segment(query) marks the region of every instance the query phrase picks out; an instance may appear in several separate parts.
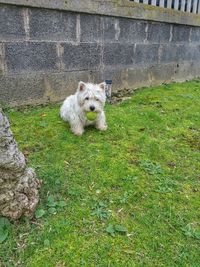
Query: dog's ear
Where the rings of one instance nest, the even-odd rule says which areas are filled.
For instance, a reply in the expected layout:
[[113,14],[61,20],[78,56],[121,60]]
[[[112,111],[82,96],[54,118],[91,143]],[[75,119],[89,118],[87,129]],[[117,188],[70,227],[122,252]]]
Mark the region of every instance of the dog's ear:
[[84,91],[86,87],[86,84],[84,82],[80,81],[78,85],[78,91]]
[[105,91],[106,85],[106,84],[107,83],[103,82],[99,84],[99,87],[103,90]]

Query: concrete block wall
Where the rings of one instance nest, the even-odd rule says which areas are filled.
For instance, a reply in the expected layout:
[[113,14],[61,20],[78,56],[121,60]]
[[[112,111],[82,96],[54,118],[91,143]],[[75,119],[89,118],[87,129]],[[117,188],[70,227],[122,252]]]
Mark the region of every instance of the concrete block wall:
[[113,90],[123,90],[173,81],[182,81],[200,76],[200,27],[195,26],[157,22],[146,20],[126,18],[114,16],[107,16],[71,11],[0,4],[0,105],[16,106],[29,104],[33,105],[42,103],[59,101],[75,91],[79,80],[97,82],[109,79],[113,79]]

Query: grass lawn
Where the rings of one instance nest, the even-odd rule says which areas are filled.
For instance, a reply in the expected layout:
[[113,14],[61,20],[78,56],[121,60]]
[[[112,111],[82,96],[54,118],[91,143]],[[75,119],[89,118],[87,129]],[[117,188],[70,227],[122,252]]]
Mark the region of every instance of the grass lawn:
[[192,81],[187,83],[166,85],[137,91],[131,99],[117,105],[106,105],[106,111],[109,128],[107,132],[100,132],[92,128],[88,129],[82,137],[77,137],[69,132],[69,126],[58,117],[59,106],[38,107],[20,111],[11,110],[7,111],[15,137],[21,149],[28,159],[28,164],[36,169],[39,178],[44,181],[40,191],[41,199],[37,213],[38,219],[31,220],[24,218],[12,224],[7,240],[0,245],[0,266],[63,267],[95,266],[108,267],[160,266],[200,267],[200,124],[200,81]]

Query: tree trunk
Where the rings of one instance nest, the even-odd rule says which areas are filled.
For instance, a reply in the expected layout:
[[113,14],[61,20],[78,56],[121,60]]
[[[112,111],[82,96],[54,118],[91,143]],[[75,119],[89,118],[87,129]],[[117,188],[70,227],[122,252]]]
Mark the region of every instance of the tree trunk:
[[10,125],[8,120],[0,108],[0,215],[3,216],[8,217],[14,220],[19,218],[23,215],[30,217],[33,216],[34,211],[39,200],[38,190],[40,186],[40,182],[36,177],[34,170],[26,167],[25,157],[19,150],[15,140],[10,129]]

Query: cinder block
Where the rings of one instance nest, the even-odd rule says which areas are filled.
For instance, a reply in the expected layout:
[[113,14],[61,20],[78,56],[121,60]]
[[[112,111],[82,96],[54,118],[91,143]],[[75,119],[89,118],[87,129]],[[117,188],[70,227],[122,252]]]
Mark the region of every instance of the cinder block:
[[22,73],[38,71],[52,71],[57,69],[56,64],[57,59],[56,50],[56,44],[48,42],[42,42],[38,43],[34,42],[16,42],[14,43],[5,43],[5,53],[8,71],[10,73]]
[[147,23],[142,21],[136,21],[136,20],[120,18],[119,21],[119,26],[120,30],[119,41],[125,43],[123,42],[137,43],[141,43],[145,41],[146,37],[146,29]]
[[3,40],[22,39],[25,37],[25,33],[23,21],[22,11],[23,9],[18,7],[12,6],[8,6],[0,5],[0,39]]
[[178,48],[176,44],[168,44],[164,45],[164,44],[160,46],[160,62],[163,63],[175,62],[179,60],[179,57],[178,52],[182,51],[180,50],[182,49]]
[[166,23],[148,23],[148,36],[147,38],[148,42],[153,43],[165,43],[169,41],[170,37],[170,29],[171,25]]
[[90,70],[96,69],[99,67],[101,54],[101,49],[100,45],[93,43],[81,43],[80,45],[76,45],[64,43],[61,44],[64,49],[63,57],[63,61],[66,70]]
[[183,44],[168,44],[164,45],[161,45],[160,50],[161,54],[160,61],[164,63],[174,62],[189,61],[198,61],[200,58],[200,45],[194,46],[195,45]]
[[192,60],[194,50],[187,44],[177,44],[175,49],[176,49],[177,52],[176,55],[178,61],[186,61],[190,60],[188,61]]
[[119,37],[120,32],[118,20],[117,18],[109,17],[105,17],[107,16],[103,17],[102,16],[103,24],[103,41],[106,42],[116,42]]
[[190,39],[191,41],[192,42],[196,41],[194,42],[200,42],[200,27],[192,27]]
[[199,43],[196,47],[195,45],[195,48],[193,52],[193,59],[197,61],[200,61],[200,45]]
[[45,102],[44,97],[43,99],[44,93],[44,84],[42,75],[32,74],[24,75],[23,73],[22,75],[16,74],[17,75],[1,76],[0,77],[0,103],[3,105],[13,105],[11,106],[22,105],[33,104]]
[[159,45],[157,44],[137,44],[135,49],[134,58],[134,63],[137,64],[142,64],[146,65],[159,63],[158,62],[158,53]]
[[85,82],[89,81],[89,75],[90,71],[69,71],[71,72],[51,73],[47,74],[46,76],[51,88],[52,92],[50,99],[52,101],[57,101],[65,99],[67,95],[73,94],[75,93],[78,87],[78,83],[79,81],[83,81]]
[[30,10],[29,8],[30,28],[30,35],[31,39],[44,40],[69,41],[75,41],[76,39],[76,14],[74,13],[58,11],[54,10],[40,9],[31,8]]
[[103,54],[103,61],[105,65],[110,66],[108,65],[113,65],[117,67],[120,65],[132,65],[133,63],[133,57],[134,45],[130,44],[124,44],[114,43],[112,44],[106,44],[104,45]]
[[80,16],[80,31],[81,35],[80,40],[82,42],[99,42],[102,37],[102,36],[101,17],[96,15],[82,14]]
[[199,61],[200,59],[200,45],[186,44],[184,46],[183,44],[179,51],[181,56],[181,59],[191,61]]
[[182,25],[173,25],[173,31],[172,42],[187,42],[189,41],[190,31],[191,27],[190,26]]
[[123,81],[122,80],[122,71],[124,68],[124,67],[116,69],[115,66],[106,66],[103,70],[102,75],[103,79],[101,80],[105,80],[108,79],[113,81],[112,87],[112,91],[116,88],[118,89],[120,85],[121,85]]

